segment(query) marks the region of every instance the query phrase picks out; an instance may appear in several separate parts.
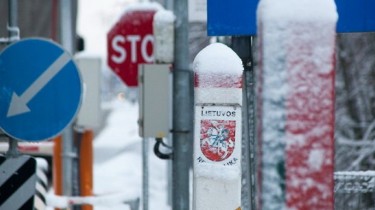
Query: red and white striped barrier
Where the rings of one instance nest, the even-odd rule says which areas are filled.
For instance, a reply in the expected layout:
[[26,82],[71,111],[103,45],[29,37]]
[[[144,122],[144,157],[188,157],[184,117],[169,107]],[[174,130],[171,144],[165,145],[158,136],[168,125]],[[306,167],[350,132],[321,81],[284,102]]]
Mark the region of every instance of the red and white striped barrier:
[[258,27],[260,67],[257,92],[258,100],[258,116],[257,123],[259,147],[258,162],[258,209],[321,210],[334,210],[334,182],[333,178],[334,168],[334,85],[335,32],[337,19],[336,7],[333,0],[261,0],[258,9]]
[[206,210],[210,209],[221,210],[234,210],[240,208],[241,204],[241,146],[242,124],[241,120],[242,98],[242,76],[243,68],[241,59],[228,47],[222,44],[216,43],[210,45],[202,50],[196,57],[194,61],[195,83],[195,123],[194,146],[194,188],[193,209],[198,210]]
[[[46,141],[44,142],[19,142],[18,145],[18,150],[22,153],[24,154],[35,155],[52,156],[53,147],[54,143],[51,141]],[[9,145],[8,142],[0,142],[0,151],[1,153],[5,153],[9,149]]]

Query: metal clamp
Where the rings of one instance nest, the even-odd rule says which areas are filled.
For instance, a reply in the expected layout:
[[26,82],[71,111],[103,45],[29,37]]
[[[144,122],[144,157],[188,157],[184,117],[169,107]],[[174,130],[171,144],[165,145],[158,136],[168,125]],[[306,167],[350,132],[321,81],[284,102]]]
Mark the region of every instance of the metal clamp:
[[11,33],[10,37],[0,37],[0,44],[9,44],[13,42],[19,41],[20,39],[20,31],[19,27],[15,26],[11,27],[12,26],[7,25],[7,29],[9,33],[10,35]]

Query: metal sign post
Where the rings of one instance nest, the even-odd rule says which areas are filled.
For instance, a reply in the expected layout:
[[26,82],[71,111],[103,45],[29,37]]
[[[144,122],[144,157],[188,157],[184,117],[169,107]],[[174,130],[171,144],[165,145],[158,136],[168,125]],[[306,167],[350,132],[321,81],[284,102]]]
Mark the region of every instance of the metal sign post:
[[242,108],[242,77],[243,67],[241,59],[228,47],[222,44],[217,43],[210,45],[202,50],[196,57],[194,61],[195,83],[195,123],[194,146],[194,187],[193,209],[198,210],[214,209],[217,210],[241,209],[241,174]]
[[[17,11],[18,5],[18,0],[8,0],[8,8],[9,6],[8,13],[8,27],[9,35],[8,33],[9,40],[8,38],[9,43],[19,40],[19,30],[17,24],[18,26],[18,15]],[[19,142],[14,139],[10,137],[8,138],[9,144],[9,148],[6,156],[10,156],[15,157],[19,155],[18,148],[17,150],[18,143]]]

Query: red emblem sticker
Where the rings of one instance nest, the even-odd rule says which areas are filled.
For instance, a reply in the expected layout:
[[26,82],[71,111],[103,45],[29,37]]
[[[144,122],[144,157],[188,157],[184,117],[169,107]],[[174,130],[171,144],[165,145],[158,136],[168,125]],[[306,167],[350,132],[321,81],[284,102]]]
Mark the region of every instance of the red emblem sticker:
[[201,120],[200,139],[200,147],[203,154],[206,158],[212,161],[219,162],[225,160],[231,156],[234,150],[235,146],[236,122],[235,120],[214,120],[208,119],[206,120]]

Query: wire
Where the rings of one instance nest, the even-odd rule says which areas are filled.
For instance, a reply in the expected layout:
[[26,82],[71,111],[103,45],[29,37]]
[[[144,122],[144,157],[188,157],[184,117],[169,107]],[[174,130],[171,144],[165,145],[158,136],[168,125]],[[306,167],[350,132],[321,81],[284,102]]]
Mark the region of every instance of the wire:
[[164,143],[162,138],[155,138],[156,142],[154,146],[153,150],[156,156],[160,158],[161,159],[165,160],[172,159],[173,154],[173,150],[171,153],[162,153],[160,150],[160,145],[162,145],[167,148],[169,149],[173,149],[172,147]]

